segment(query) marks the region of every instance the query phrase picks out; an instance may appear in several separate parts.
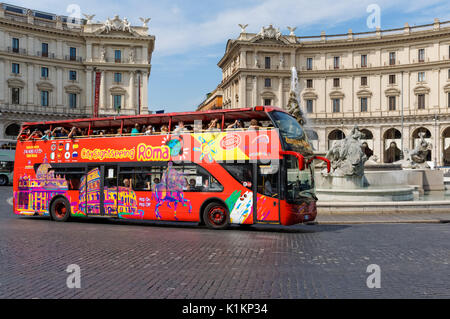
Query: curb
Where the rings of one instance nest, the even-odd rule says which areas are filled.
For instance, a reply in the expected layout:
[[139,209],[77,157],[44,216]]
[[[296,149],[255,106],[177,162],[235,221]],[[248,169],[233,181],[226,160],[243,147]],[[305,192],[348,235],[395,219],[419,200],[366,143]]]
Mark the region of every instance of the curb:
[[450,220],[436,220],[430,219],[428,220],[398,220],[394,221],[390,220],[368,221],[369,220],[363,221],[317,221],[318,226],[319,225],[326,225],[347,224],[409,224],[407,223],[416,224],[422,224],[426,223],[431,224],[443,224],[450,223]]

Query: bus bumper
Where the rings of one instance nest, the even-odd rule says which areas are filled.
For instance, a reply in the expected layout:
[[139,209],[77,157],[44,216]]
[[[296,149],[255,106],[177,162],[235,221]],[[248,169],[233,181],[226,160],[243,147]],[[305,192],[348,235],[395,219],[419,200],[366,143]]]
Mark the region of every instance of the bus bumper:
[[305,202],[301,204],[291,204],[285,203],[284,207],[280,207],[283,209],[284,213],[281,214],[281,224],[286,226],[303,223],[311,222],[315,220],[317,215],[317,208],[316,201],[309,202]]

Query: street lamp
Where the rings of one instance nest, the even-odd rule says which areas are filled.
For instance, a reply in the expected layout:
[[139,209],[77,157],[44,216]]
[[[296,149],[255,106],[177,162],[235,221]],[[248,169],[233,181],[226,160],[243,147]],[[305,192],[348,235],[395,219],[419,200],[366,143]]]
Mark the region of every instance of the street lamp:
[[437,144],[440,139],[439,140],[437,129],[437,124],[438,116],[436,112],[434,115],[434,120],[435,134],[434,157],[434,167],[436,170],[437,166]]

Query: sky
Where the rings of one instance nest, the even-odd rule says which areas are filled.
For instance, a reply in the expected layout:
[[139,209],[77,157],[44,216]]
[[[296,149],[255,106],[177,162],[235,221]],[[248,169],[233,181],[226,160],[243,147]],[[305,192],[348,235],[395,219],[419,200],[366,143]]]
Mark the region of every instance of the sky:
[[[225,52],[225,47],[228,39],[236,39],[241,31],[237,24],[248,24],[247,32],[257,33],[262,27],[270,24],[280,29],[283,34],[290,34],[286,26],[297,27],[295,32],[297,36],[315,36],[324,31],[328,34],[340,34],[352,29],[354,33],[359,32],[374,31],[374,22],[378,21],[381,29],[402,28],[407,21],[412,26],[433,23],[435,17],[443,21],[450,20],[450,1],[446,0],[344,0],[217,0],[94,0],[69,1],[61,0],[18,0],[4,2],[29,8],[61,15],[75,14],[79,11],[86,14],[96,14],[93,20],[103,21],[118,14],[121,18],[125,17],[134,25],[142,25],[139,17],[152,18],[148,24],[150,34],[156,36],[155,47],[152,58],[152,68],[149,80],[149,109],[170,112],[193,110],[203,101],[207,93],[215,89],[222,79],[221,69],[216,65]],[[374,20],[373,16],[379,7],[379,20]]]

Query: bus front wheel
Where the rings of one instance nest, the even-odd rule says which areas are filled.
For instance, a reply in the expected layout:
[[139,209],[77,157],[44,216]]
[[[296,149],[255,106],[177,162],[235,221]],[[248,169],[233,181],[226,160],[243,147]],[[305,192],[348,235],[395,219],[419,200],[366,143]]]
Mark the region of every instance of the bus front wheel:
[[213,229],[226,229],[229,225],[229,214],[227,209],[224,205],[214,202],[207,205],[204,211],[204,221],[207,227]]
[[67,221],[69,218],[71,213],[70,204],[67,199],[61,197],[54,200],[51,206],[51,217],[54,221],[63,222]]

